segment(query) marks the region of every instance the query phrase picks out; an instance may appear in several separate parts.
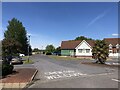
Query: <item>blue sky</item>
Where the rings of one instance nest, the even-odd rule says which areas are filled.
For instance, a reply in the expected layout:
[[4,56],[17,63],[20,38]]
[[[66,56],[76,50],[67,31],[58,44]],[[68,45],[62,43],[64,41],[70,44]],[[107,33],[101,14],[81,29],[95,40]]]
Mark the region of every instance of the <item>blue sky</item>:
[[10,20],[14,17],[21,21],[29,34],[31,34],[31,42],[32,48],[36,48],[34,47],[41,48],[45,48],[47,44],[52,44],[57,47],[58,46],[60,46],[62,40],[69,40],[74,39],[78,36],[84,36],[89,37],[95,39],[99,39],[108,38],[117,37],[118,29],[118,4],[114,2],[110,2],[106,3],[105,2],[101,3],[85,2],[86,3],[81,2],[77,3],[63,2],[56,3],[50,2],[51,3],[45,2],[47,3],[39,2],[35,2],[37,3],[31,2],[32,3],[28,2],[24,3],[20,2],[12,3],[14,2],[8,3],[10,2],[2,3],[2,26],[3,30],[5,30],[8,24],[8,20]]

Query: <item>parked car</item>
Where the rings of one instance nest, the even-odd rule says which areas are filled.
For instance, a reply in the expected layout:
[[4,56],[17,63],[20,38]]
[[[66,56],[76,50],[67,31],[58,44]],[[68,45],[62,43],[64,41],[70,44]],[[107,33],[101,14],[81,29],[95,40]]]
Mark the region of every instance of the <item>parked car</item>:
[[18,57],[13,57],[10,63],[14,65],[17,64],[23,64],[22,58]]
[[19,54],[19,56],[23,57],[24,56],[26,55],[24,54]]
[[61,52],[54,52],[51,54],[60,56],[61,54]]

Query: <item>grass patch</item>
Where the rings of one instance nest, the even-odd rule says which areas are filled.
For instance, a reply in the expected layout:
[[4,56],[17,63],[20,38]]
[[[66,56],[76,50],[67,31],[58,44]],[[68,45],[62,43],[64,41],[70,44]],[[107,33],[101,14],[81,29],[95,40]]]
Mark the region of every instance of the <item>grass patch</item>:
[[31,60],[27,61],[29,60],[25,60],[24,62],[23,60],[23,64],[32,64],[35,63]]
[[30,58],[30,56],[25,56],[21,57],[24,59],[28,59],[28,57]]
[[[67,56],[67,57],[62,56],[58,56],[48,55],[48,57],[56,60],[83,60],[85,58],[79,58]],[[88,59],[85,60],[92,60],[90,59],[86,58]]]

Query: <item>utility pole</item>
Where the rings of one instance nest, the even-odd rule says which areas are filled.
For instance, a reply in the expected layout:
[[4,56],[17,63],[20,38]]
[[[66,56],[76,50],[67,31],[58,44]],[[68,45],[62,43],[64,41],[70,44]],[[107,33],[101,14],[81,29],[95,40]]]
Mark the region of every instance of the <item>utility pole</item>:
[[28,63],[29,61],[29,53],[30,41],[30,35],[28,35]]

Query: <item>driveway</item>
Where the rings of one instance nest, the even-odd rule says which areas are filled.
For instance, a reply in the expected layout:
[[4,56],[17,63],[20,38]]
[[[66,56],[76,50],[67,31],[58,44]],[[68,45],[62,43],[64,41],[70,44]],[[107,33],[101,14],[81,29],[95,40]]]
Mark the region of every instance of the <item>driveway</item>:
[[118,81],[119,83],[118,76],[118,71],[116,67],[112,68],[108,67],[103,67],[93,66],[82,64],[80,63],[84,60],[58,60],[52,59],[46,56],[37,54],[39,55],[34,55],[30,58],[35,61],[34,66],[36,69],[37,67],[38,72],[35,78],[35,80],[32,85],[31,85],[27,88],[117,88],[118,86]]

